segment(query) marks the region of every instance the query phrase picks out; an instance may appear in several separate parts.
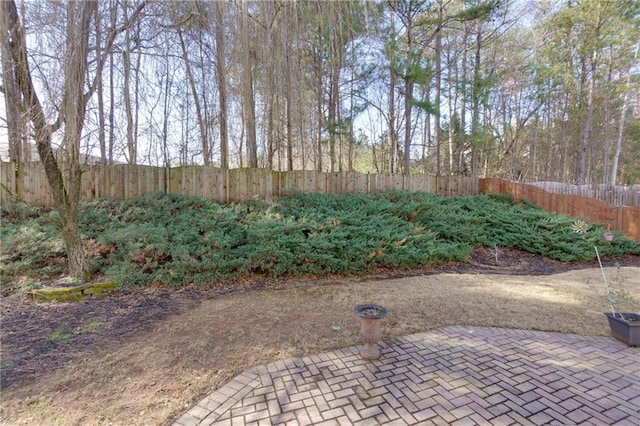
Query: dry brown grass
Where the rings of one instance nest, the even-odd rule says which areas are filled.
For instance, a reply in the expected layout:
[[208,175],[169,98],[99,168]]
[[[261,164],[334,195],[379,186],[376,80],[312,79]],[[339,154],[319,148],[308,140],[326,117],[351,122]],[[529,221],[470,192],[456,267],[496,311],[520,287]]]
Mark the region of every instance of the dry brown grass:
[[[610,333],[603,313],[607,308],[603,295],[602,281],[599,269],[585,269],[549,276],[516,276],[461,274],[439,274],[397,279],[325,283],[228,295],[204,301],[199,306],[158,322],[151,331],[99,353],[87,353],[72,365],[10,388],[2,395],[1,421],[5,424],[102,424],[143,425],[168,423],[213,390],[246,368],[276,360],[357,344],[358,321],[351,311],[356,304],[370,302],[382,304],[390,311],[382,326],[386,337],[403,335],[454,324],[519,328],[605,336]],[[640,267],[620,268],[623,279],[622,285],[636,300],[640,300]],[[607,268],[608,277],[615,276],[616,268]],[[332,330],[333,324],[342,327],[338,332]]]

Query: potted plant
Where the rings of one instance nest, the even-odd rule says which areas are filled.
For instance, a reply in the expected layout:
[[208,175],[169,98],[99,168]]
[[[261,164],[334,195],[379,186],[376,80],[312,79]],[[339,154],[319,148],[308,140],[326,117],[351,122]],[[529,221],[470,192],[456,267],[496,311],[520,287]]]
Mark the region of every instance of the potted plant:
[[381,338],[382,334],[380,328],[380,320],[387,316],[387,309],[381,306],[373,304],[362,304],[355,307],[354,312],[360,319],[361,324],[360,337],[366,343],[360,349],[360,354],[362,358],[369,359],[377,359],[380,355],[380,350],[377,343]]
[[604,312],[608,320],[613,337],[625,343],[630,346],[636,346],[640,345],[640,315],[633,313],[616,312],[616,306],[619,301],[632,301],[631,295],[621,289],[611,289],[608,282],[599,254],[597,247],[595,247],[597,257],[602,274],[605,286],[606,297],[612,312]]
[[610,226],[608,223],[607,229],[604,234],[604,240],[609,242],[613,241],[613,234],[611,231]]

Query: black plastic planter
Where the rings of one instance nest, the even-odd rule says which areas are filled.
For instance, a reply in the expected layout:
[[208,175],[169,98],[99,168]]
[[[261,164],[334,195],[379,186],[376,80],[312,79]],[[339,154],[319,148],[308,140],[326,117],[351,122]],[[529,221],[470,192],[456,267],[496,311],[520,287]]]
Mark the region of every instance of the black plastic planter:
[[640,345],[640,315],[629,313],[622,313],[622,318],[617,313],[615,317],[612,313],[608,312],[604,314],[607,316],[613,337],[625,343],[630,346],[636,346]]

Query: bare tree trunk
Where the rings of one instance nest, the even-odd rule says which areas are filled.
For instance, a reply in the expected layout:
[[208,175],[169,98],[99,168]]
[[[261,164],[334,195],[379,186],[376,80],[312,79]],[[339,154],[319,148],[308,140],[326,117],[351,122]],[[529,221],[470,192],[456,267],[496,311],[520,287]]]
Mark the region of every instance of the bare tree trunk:
[[[389,172],[394,174],[395,170],[396,147],[397,147],[395,135],[396,131],[395,126],[396,118],[395,101],[396,83],[397,77],[393,58],[391,58],[389,70],[389,76],[390,80],[389,84],[388,103],[388,135],[387,135],[389,147]],[[391,32],[392,42],[395,42],[395,14],[391,14]]]
[[[431,113],[427,111],[425,115],[423,130],[423,136],[422,153],[421,158],[423,165],[423,173],[427,173],[427,166],[426,161],[430,154],[431,128]],[[430,90],[427,86],[424,91],[424,99],[430,99]]]
[[[273,87],[272,78],[269,78],[267,100],[267,105],[265,105],[266,111],[265,111],[267,123],[266,127],[267,139],[267,150],[266,168],[269,170],[273,170],[273,158],[276,152],[278,152],[278,163],[280,163],[280,156],[278,144],[274,143],[274,118],[273,118],[275,107],[274,105],[275,101],[274,89]],[[269,70],[267,74],[271,77],[273,74],[273,70]]]
[[219,96],[220,122],[220,145],[221,165],[222,169],[228,169],[229,165],[227,111],[227,96],[225,62],[225,36],[224,38],[223,16],[221,2],[215,1],[212,4],[216,28],[215,30],[216,46],[216,73]]
[[[97,80],[96,91],[97,91],[98,111],[98,138],[102,164],[108,164],[106,145],[106,137],[105,128],[106,124],[105,120],[104,97],[104,91],[102,73],[96,76]],[[102,38],[101,15],[96,7],[95,16],[96,40],[96,46],[97,56],[102,56]]]
[[[550,181],[551,179],[552,161],[554,148],[553,139],[553,114],[555,107],[555,102],[551,102],[549,91],[547,91],[546,100],[546,130],[547,130],[546,134],[547,154],[545,168],[545,181]],[[547,81],[547,86],[551,86],[551,81],[549,77]]]
[[412,115],[412,103],[414,87],[414,82],[409,80],[405,80],[405,95],[404,102],[405,106],[404,113],[405,118],[404,141],[403,164],[403,174],[409,175],[410,169],[410,152],[411,148],[412,126],[411,113]]
[[316,170],[323,171],[323,157],[322,138],[325,121],[323,112],[324,100],[324,56],[321,51],[320,42],[323,36],[323,21],[324,15],[321,5],[323,4],[317,1],[314,12],[318,14],[318,19],[315,36],[317,37],[318,42],[313,48],[313,62],[315,74],[316,115],[317,127],[317,137]]
[[286,131],[287,153],[287,170],[293,170],[293,137],[292,132],[293,98],[292,76],[291,53],[291,46],[292,38],[290,32],[290,27],[291,23],[289,17],[289,9],[288,6],[285,10],[285,27],[284,36],[285,70],[285,85],[286,119]]
[[390,69],[389,99],[388,103],[389,107],[388,139],[389,149],[389,173],[395,173],[395,164],[397,144],[396,143],[396,132],[395,125],[396,121],[395,98],[396,75],[393,69]]
[[[298,96],[297,95],[298,105],[298,128],[300,151],[301,162],[302,170],[307,170],[307,161],[306,148],[307,144],[305,143],[306,129],[304,115],[303,111],[304,99],[303,92],[299,86],[296,91]],[[300,55],[298,55],[298,65],[297,69],[300,74],[301,62]],[[310,152],[313,152],[313,144],[310,144]],[[308,155],[311,157],[311,154]]]
[[409,175],[410,169],[410,157],[412,130],[412,111],[413,95],[415,79],[414,72],[413,33],[412,11],[408,11],[406,17],[407,21],[405,22],[406,28],[407,49],[406,62],[405,90],[404,97],[404,119],[405,117],[403,164],[403,174]]
[[136,165],[138,161],[138,142],[139,130],[140,92],[140,76],[142,53],[140,50],[140,27],[135,24],[135,37],[136,43],[135,47],[137,52],[136,62],[134,66],[134,92],[133,115],[133,145],[135,149]]
[[[0,33],[0,50],[2,62],[2,74],[3,92],[5,100],[6,122],[7,126],[9,147],[8,147],[9,161],[19,163],[23,161],[22,136],[24,118],[21,111],[22,97],[16,83],[15,77],[16,65],[11,55],[7,30]],[[11,18],[4,12],[0,18],[3,20],[1,28],[10,28],[11,22],[3,22]]]
[[[569,155],[570,143],[569,145],[570,138],[568,134],[568,126],[566,122],[561,122],[561,140],[564,141],[561,158],[562,170],[559,180],[564,182],[568,182],[571,177],[571,173],[570,169],[571,161],[569,161]],[[561,116],[565,116],[570,117],[570,95],[571,94],[567,93],[564,100],[562,107],[562,111]]]
[[[622,149],[622,143],[624,135],[624,130],[625,124],[626,114],[628,107],[628,91],[625,91],[622,104],[621,109],[615,148],[611,170],[610,185],[615,185],[617,180],[617,176],[618,170],[619,160]],[[627,86],[629,85],[629,81],[630,73],[628,75]]]
[[579,151],[578,164],[578,174],[577,178],[578,184],[585,184],[587,154],[588,148],[591,138],[593,122],[593,115],[594,103],[593,101],[595,89],[597,60],[598,56],[598,51],[594,50],[591,61],[591,75],[587,97],[587,115],[585,123],[585,128]]
[[[341,55],[339,43],[342,41],[335,35],[330,37],[329,58],[329,89],[328,112],[329,142],[330,172],[335,172],[336,166],[336,137],[338,130],[338,110],[340,105],[339,94],[339,86],[341,63]],[[335,28],[338,24],[338,18],[334,9],[335,2],[328,2],[329,12],[329,28]]]
[[[84,249],[79,235],[77,217],[80,197],[81,181],[81,165],[79,155],[80,140],[84,123],[87,101],[84,94],[84,83],[88,65],[89,24],[97,6],[97,2],[85,2],[77,5],[69,1],[67,8],[67,42],[64,66],[65,95],[63,99],[63,110],[65,125],[65,132],[63,138],[63,144],[69,151],[70,160],[65,191],[63,182],[61,185],[65,194],[60,203],[56,203],[60,213],[63,235],[66,245],[70,274],[77,278],[83,278],[86,267]],[[58,173],[52,176],[59,177]]]
[[170,109],[169,106],[169,95],[171,87],[171,82],[169,74],[169,62],[168,59],[166,63],[165,74],[164,95],[163,106],[163,118],[162,141],[162,147],[164,162],[164,167],[170,167],[170,160],[168,146],[168,133]]
[[613,49],[610,49],[609,55],[607,79],[606,83],[607,87],[604,103],[604,118],[603,141],[605,146],[604,151],[602,178],[602,183],[606,185],[610,175],[610,168],[611,142],[609,137],[611,126],[611,90],[608,88],[611,86],[613,69]]
[[[611,177],[610,184],[615,186],[617,178],[619,159],[622,149],[622,145],[624,134],[624,130],[626,115],[628,107],[628,103],[631,72],[627,73],[626,88],[623,98],[623,102],[621,108],[616,145],[613,157],[613,162],[611,170]],[[639,47],[637,44],[634,56],[634,62],[637,62]]]
[[[587,170],[587,154],[591,140],[593,124],[594,96],[595,88],[597,77],[596,73],[598,62],[598,48],[594,46],[591,57],[590,70],[590,77],[587,98],[587,115],[585,125],[584,135],[579,148],[578,169],[578,184],[584,184]],[[597,17],[595,27],[595,41],[599,39],[602,16],[602,5],[600,0],[597,5]]]
[[65,125],[63,144],[69,150],[68,154],[69,162],[66,182],[55,158],[51,143],[51,135],[63,124],[60,119],[53,124],[47,124],[45,114],[35,90],[28,64],[28,59],[24,29],[20,24],[15,3],[13,0],[0,2],[3,16],[3,32],[10,35],[13,41],[10,45],[11,55],[16,66],[15,80],[25,99],[34,126],[37,148],[51,188],[55,205],[60,215],[61,229],[66,246],[69,272],[73,277],[84,278],[85,264],[85,256],[77,225],[77,215],[81,178],[79,159],[79,140],[82,130],[86,105],[83,92],[83,84],[86,71],[89,33],[89,25],[96,2],[87,2],[77,5],[73,2],[68,2],[67,42],[64,63],[64,73],[65,87],[62,106]]
[[253,83],[251,53],[251,49],[249,36],[248,13],[248,0],[242,0],[242,21],[241,40],[243,56],[243,69],[242,73],[243,89],[243,103],[244,119],[246,131],[248,162],[248,167],[257,167],[257,145],[255,119],[255,104],[253,90]]
[[459,81],[461,82],[460,97],[460,109],[458,142],[457,140],[458,150],[457,173],[461,175],[464,171],[464,156],[466,141],[466,134],[465,130],[466,126],[466,117],[467,113],[466,109],[467,99],[467,44],[469,36],[469,29],[466,21],[464,25],[462,47],[461,70],[461,76]]
[[349,122],[348,145],[348,171],[352,172],[354,168],[354,142],[355,138],[354,133],[354,114],[355,116],[353,105],[354,107],[354,84],[356,78],[355,65],[356,67],[355,48],[352,52],[351,62],[350,91],[350,117]]
[[481,67],[481,51],[482,45],[481,41],[482,29],[482,23],[478,20],[477,29],[476,46],[474,61],[473,98],[471,132],[471,174],[474,178],[478,176],[478,152],[477,148],[479,135],[478,134],[480,107],[481,90],[482,90],[480,77]]
[[198,42],[199,58],[198,66],[200,73],[199,77],[200,88],[199,93],[202,98],[201,110],[202,122],[201,128],[204,129],[205,136],[203,139],[203,158],[205,157],[204,152],[204,146],[206,146],[206,157],[203,164],[210,167],[213,163],[213,153],[215,149],[215,145],[212,128],[213,122],[211,115],[208,99],[209,87],[209,70],[208,65],[211,60],[208,54],[204,50],[205,43],[202,31],[197,31]]
[[[434,118],[434,136],[436,153],[435,166],[435,175],[441,175],[441,154],[440,117],[442,73],[442,33],[440,29],[438,29],[435,38],[435,87],[434,100],[437,111]],[[443,5],[441,1],[438,1],[438,22],[442,22],[443,16]]]
[[380,169],[379,169],[377,157],[376,152],[376,144],[374,141],[371,146],[372,163],[375,171],[376,173],[380,173]]
[[191,90],[197,117],[201,138],[202,153],[205,166],[210,166],[211,156],[210,157],[209,147],[207,127],[203,115],[198,92],[192,70],[190,61],[188,56],[188,52],[181,29],[178,25],[177,31],[179,42],[181,47],[182,57],[185,64],[185,68],[186,70],[188,83]]
[[[263,88],[261,95],[262,119],[261,129],[262,127],[261,137],[262,143],[265,148],[263,155],[265,166],[268,170],[274,170],[274,156],[277,156],[277,170],[281,170],[282,155],[281,148],[281,137],[276,138],[276,129],[279,123],[280,111],[278,100],[278,83],[275,79],[282,76],[283,72],[279,67],[280,63],[280,55],[284,53],[279,49],[274,48],[278,43],[277,35],[275,34],[273,25],[270,25],[265,28],[255,27],[258,32],[257,39],[265,41],[259,47],[269,47],[269,52],[267,53],[262,50],[257,51],[256,55],[266,54],[269,59],[263,62],[264,76],[261,82],[257,84]],[[261,12],[269,19],[276,20],[276,13],[273,7],[275,3],[267,2],[262,5]]]
[[336,159],[335,149],[337,124],[336,116],[338,101],[338,82],[339,76],[336,76],[335,65],[331,63],[330,78],[329,84],[330,86],[328,107],[329,143],[330,169],[332,173],[335,171]]
[[[123,60],[124,86],[123,91],[127,125],[127,144],[128,160],[130,164],[136,164],[136,149],[134,139],[134,125],[131,96],[131,86],[130,82],[131,72],[131,42],[129,28],[125,32],[125,41],[123,51],[122,50]],[[124,15],[126,20],[128,13],[128,1],[125,1],[124,6]]]
[[538,149],[540,138],[540,127],[539,118],[536,114],[536,119],[534,123],[535,128],[534,131],[534,137],[532,145],[531,164],[531,180],[535,182],[537,179],[538,174],[537,171],[537,165]]
[[323,170],[322,134],[323,122],[323,94],[322,71],[322,59],[317,52],[314,56],[314,61],[316,68],[316,93],[317,137],[317,165],[316,169],[319,171]]
[[[305,140],[308,130],[305,121],[304,106],[303,108],[305,97],[302,88],[301,82],[303,73],[302,69],[303,65],[302,55],[296,52],[296,77],[293,81],[297,82],[296,90],[297,96],[296,98],[298,103],[297,107],[298,111],[298,130],[301,162],[302,170],[307,170],[307,156],[306,150],[307,144]],[[294,0],[295,33],[296,35],[296,44],[300,45],[301,37],[299,15],[297,7],[297,0]],[[313,153],[313,144],[309,144],[310,148],[309,152]],[[307,155],[311,157],[311,153]]]
[[[72,276],[83,280],[86,267],[84,249],[79,235],[77,215],[80,196],[81,180],[81,168],[79,156],[79,148],[87,104],[97,85],[96,76],[91,84],[88,92],[84,93],[88,67],[88,62],[90,23],[98,3],[94,1],[67,2],[67,35],[63,69],[64,73],[64,87],[60,114],[54,123],[48,125],[44,110],[36,92],[29,67],[26,37],[18,17],[15,0],[0,1],[0,10],[4,18],[2,31],[10,36],[13,41],[9,48],[16,67],[14,77],[17,85],[25,101],[25,105],[34,127],[37,149],[51,189],[55,206],[60,215],[62,232],[66,247],[69,272]],[[54,155],[52,144],[52,134],[59,129],[64,122],[65,128],[62,143],[68,150],[68,171],[65,178]],[[105,52],[110,49],[117,34],[129,26],[132,21],[128,21],[123,28],[117,30],[113,28],[105,46]],[[97,58],[95,74],[100,74],[107,59],[103,56]],[[132,20],[137,18],[146,4],[142,3],[132,15]]]
[[[449,73],[452,73],[451,66],[452,59],[455,59],[455,75],[452,81],[450,77],[450,81],[448,87],[449,122],[448,142],[449,148],[449,174],[454,174],[454,134],[456,126],[456,119],[455,106],[457,102],[458,91],[453,87],[456,80],[457,82],[457,61],[455,58],[449,58],[448,65],[449,63]],[[451,52],[449,52],[450,56]]]
[[[114,62],[114,55],[109,55],[109,130],[108,153],[108,164],[113,164],[113,153],[115,137],[115,95],[114,72],[115,65]],[[115,29],[117,17],[117,9],[118,1],[112,1],[110,4],[110,27]]]
[[[292,171],[294,167],[293,162],[293,146],[292,123],[293,106],[292,93],[293,92],[291,77],[290,51],[287,47],[286,60],[286,129],[287,151],[287,170]],[[289,41],[287,41],[288,46]]]

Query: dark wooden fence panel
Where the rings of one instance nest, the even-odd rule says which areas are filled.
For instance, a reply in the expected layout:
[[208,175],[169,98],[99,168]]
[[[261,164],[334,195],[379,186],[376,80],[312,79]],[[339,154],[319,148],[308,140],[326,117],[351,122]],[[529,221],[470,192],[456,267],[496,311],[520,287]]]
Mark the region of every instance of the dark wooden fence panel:
[[576,195],[552,193],[536,186],[511,182],[497,178],[488,178],[479,180],[479,193],[493,192],[513,195],[517,203],[524,198],[536,204],[546,211],[555,213],[584,218],[592,222],[610,226],[612,230],[617,230],[621,231],[634,240],[640,242],[640,206],[616,206],[597,199]]

